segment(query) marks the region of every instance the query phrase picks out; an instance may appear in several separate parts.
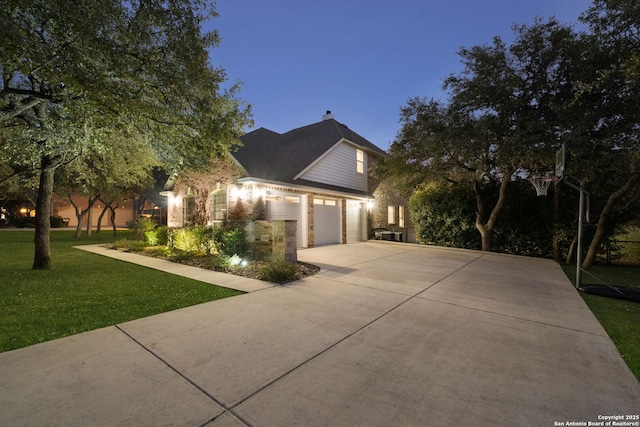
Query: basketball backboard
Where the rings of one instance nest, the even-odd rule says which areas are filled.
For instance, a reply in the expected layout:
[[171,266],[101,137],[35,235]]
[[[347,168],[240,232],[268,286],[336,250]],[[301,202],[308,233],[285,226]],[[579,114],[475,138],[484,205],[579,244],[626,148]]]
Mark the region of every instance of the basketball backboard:
[[562,179],[564,174],[565,168],[565,145],[563,144],[560,149],[556,152],[555,167],[555,176],[560,180]]

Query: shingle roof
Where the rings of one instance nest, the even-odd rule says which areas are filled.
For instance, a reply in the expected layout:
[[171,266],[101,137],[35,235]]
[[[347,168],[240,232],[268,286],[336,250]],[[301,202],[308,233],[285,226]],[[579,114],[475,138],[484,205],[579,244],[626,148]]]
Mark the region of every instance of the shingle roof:
[[243,144],[237,151],[231,154],[251,177],[272,181],[291,183],[297,182],[293,178],[337,143],[343,139],[347,140],[359,146],[364,150],[384,157],[385,152],[344,125],[333,119],[328,119],[320,122],[292,130],[283,134],[279,134],[264,128],[260,128],[244,135],[240,138]]

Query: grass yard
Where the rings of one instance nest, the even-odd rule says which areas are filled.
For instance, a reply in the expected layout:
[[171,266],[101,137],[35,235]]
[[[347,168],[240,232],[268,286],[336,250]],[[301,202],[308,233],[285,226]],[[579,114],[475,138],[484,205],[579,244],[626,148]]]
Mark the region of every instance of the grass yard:
[[[51,230],[52,271],[31,270],[33,259],[33,230],[0,231],[0,352],[18,348],[193,305],[241,294],[241,292],[204,283],[104,257],[73,248],[77,245],[113,242],[115,238],[110,230],[88,237],[74,238],[73,230]],[[129,231],[118,232],[117,238],[134,238]]]
[[[588,294],[581,292],[580,294],[613,341],[624,359],[636,377],[640,380],[640,303],[607,298]],[[597,265],[588,271],[610,285],[640,288],[640,268],[636,267],[612,266],[603,266]],[[563,266],[565,273],[575,284],[575,266]],[[595,279],[583,274],[582,285],[593,284],[598,284]]]

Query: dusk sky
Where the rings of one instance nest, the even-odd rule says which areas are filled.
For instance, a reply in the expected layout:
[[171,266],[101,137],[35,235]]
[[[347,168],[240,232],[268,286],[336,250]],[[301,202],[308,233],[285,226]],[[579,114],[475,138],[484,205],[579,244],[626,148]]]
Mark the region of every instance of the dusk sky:
[[225,68],[230,82],[241,81],[243,85],[239,97],[253,106],[254,129],[263,127],[279,133],[320,121],[326,110],[331,110],[336,119],[386,151],[399,130],[399,111],[409,98],[417,96],[446,100],[441,84],[445,78],[462,70],[457,51],[461,48],[490,43],[496,34],[508,43],[513,39],[512,23],[532,23],[536,16],[544,18],[555,16],[560,22],[577,24],[579,15],[591,5],[590,0],[397,0],[393,1],[335,0],[312,1],[300,0],[217,0],[217,10],[220,16],[207,24],[219,30],[222,40],[221,47],[212,50],[211,61],[214,66]]

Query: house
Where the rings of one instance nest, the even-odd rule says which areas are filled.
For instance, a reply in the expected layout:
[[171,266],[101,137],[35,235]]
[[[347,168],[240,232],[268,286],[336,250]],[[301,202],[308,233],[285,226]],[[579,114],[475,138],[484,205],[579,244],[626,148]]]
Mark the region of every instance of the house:
[[205,222],[210,225],[220,225],[232,219],[297,220],[297,247],[302,248],[330,244],[349,243],[367,240],[373,231],[371,211],[378,183],[369,176],[369,166],[385,155],[384,151],[335,119],[328,110],[321,121],[280,134],[264,128],[257,129],[241,137],[242,146],[230,153],[227,159],[213,164],[209,174],[189,174],[169,181],[165,193],[168,197],[168,226],[177,227]]

